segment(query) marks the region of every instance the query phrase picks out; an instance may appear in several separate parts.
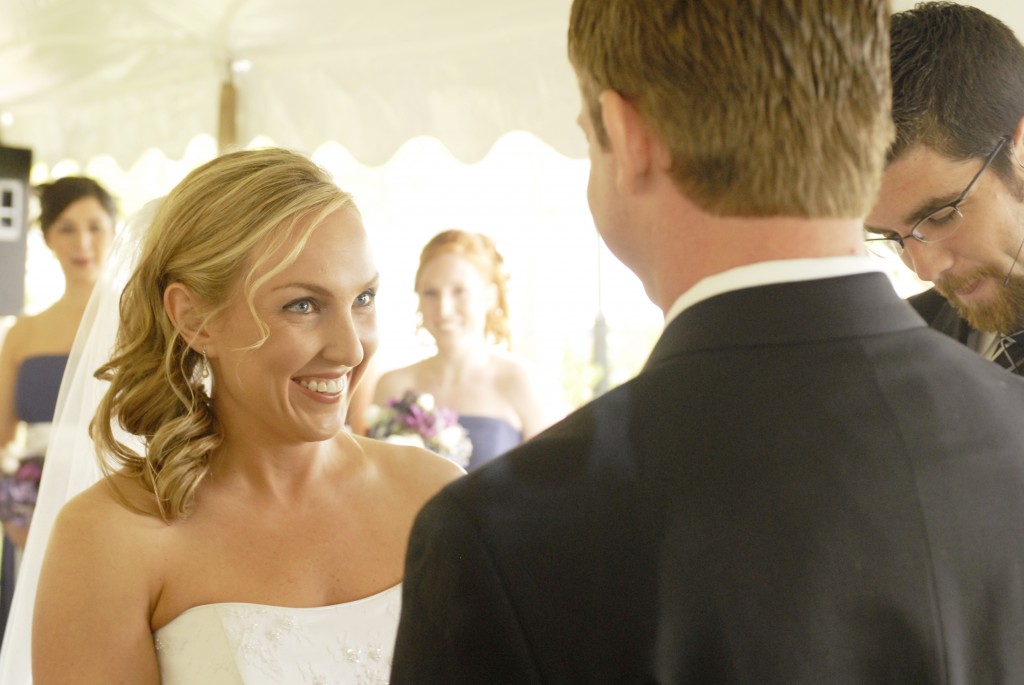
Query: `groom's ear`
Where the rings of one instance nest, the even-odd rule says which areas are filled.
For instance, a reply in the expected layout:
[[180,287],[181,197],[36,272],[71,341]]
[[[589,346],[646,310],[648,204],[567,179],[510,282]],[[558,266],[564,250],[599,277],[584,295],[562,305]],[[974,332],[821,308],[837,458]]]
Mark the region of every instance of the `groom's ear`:
[[172,324],[177,328],[188,345],[197,352],[203,353],[203,349],[211,338],[204,323],[204,310],[200,299],[185,285],[179,282],[174,282],[165,289],[163,296],[163,302],[165,311]]
[[621,195],[631,195],[641,193],[648,189],[654,172],[665,170],[672,165],[670,156],[666,157],[667,151],[650,125],[632,102],[614,90],[605,90],[599,94],[602,119],[615,163],[615,183]]

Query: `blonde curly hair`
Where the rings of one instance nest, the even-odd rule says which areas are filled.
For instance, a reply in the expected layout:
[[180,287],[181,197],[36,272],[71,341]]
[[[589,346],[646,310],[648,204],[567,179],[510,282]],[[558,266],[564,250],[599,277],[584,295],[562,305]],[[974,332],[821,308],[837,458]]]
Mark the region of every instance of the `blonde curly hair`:
[[[173,282],[185,285],[205,307],[200,326],[222,313],[234,297],[244,296],[264,335],[253,347],[259,347],[269,331],[256,312],[253,299],[256,288],[296,260],[311,233],[325,216],[351,203],[351,196],[335,186],[328,173],[303,156],[280,148],[229,153],[211,161],[189,173],[162,202],[143,241],[138,263],[121,296],[119,328],[112,358],[95,373],[97,378],[111,382],[89,427],[108,480],[114,471],[136,480],[154,496],[161,517],[168,521],[186,516],[193,507],[196,490],[209,470],[210,458],[223,439],[201,377],[205,362],[201,353],[193,349],[164,309],[164,292]],[[140,454],[114,437],[113,423],[143,440],[146,453]],[[269,264],[269,256],[287,250],[285,259]]]

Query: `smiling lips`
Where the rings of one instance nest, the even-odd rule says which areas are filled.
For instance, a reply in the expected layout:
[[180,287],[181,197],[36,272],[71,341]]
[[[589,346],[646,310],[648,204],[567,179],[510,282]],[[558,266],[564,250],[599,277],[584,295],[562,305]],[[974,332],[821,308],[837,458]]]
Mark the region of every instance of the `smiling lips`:
[[347,388],[348,382],[348,376],[343,376],[336,379],[305,379],[297,381],[301,386],[311,391],[323,394],[336,394],[344,392]]
[[955,292],[958,299],[962,301],[970,299],[981,290],[981,285],[986,281],[983,279],[979,279],[972,284],[959,288],[957,288]]
[[984,279],[978,279],[969,285],[961,288],[956,291],[956,295],[961,298],[969,297],[977,291]]
[[962,275],[949,275],[935,282],[936,289],[947,299],[962,300],[970,298],[980,290],[983,283],[995,276],[991,269],[981,269]]

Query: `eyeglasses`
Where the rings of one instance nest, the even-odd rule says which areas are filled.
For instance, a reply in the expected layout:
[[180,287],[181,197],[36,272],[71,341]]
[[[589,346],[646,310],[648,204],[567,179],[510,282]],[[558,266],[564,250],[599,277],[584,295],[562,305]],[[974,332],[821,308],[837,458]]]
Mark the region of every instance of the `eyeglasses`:
[[1003,136],[985,160],[983,165],[964,190],[954,201],[935,210],[916,222],[909,233],[902,235],[878,229],[865,227],[865,240],[869,250],[881,256],[887,256],[893,254],[902,255],[905,249],[905,241],[911,238],[922,243],[934,243],[947,239],[955,233],[963,223],[963,216],[960,206],[971,192],[984,172],[992,163],[1008,141],[1009,137]]

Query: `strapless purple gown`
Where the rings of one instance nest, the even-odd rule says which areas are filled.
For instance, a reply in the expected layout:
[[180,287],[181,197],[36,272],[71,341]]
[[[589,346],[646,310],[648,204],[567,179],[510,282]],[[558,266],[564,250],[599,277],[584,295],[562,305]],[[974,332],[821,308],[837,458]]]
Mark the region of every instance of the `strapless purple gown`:
[[[67,354],[34,356],[24,359],[19,367],[15,382],[14,395],[14,409],[19,420],[29,423],[45,423],[52,422],[59,390],[68,358]],[[15,561],[14,546],[5,534],[3,538],[3,550],[0,562],[0,642],[2,640],[13,597],[15,580],[14,573]]]
[[522,434],[507,422],[499,418],[479,416],[460,416],[458,422],[466,429],[473,448],[467,471],[470,471],[503,454],[522,442]]

